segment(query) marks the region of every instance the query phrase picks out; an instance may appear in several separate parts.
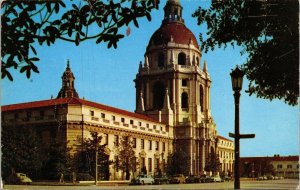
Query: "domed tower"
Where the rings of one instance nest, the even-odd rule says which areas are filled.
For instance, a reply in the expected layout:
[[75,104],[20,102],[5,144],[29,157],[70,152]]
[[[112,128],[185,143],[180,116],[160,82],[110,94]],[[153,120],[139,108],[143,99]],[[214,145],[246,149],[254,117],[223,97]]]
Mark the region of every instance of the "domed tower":
[[69,98],[74,97],[78,98],[78,95],[74,86],[74,82],[75,78],[72,71],[71,70],[69,62],[69,59],[67,62],[67,67],[61,78],[62,78],[62,87],[58,94],[57,98]]
[[205,60],[202,69],[200,64],[202,55],[196,39],[194,35],[185,25],[182,16],[182,12],[183,8],[178,0],[168,0],[164,8],[164,18],[159,29],[155,31],[150,40],[145,53],[144,64],[140,63],[138,73],[135,80],[136,94],[136,112],[146,115],[166,124],[169,128],[169,133],[173,131],[174,141],[174,151],[179,151],[184,152],[190,156],[190,174],[197,175],[203,173],[210,154],[215,151],[216,127],[211,116],[210,109],[210,88],[211,82]]

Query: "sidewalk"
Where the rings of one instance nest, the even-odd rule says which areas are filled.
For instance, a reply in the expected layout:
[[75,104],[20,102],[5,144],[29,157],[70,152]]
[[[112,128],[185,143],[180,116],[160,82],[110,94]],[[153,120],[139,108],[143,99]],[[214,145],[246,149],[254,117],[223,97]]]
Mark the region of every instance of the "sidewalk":
[[[90,186],[95,185],[95,181],[80,181],[75,184],[75,185],[71,182],[68,181],[64,183],[60,183],[56,181],[34,181],[36,182],[32,182],[31,185],[42,186]],[[128,186],[130,182],[129,180],[122,180],[118,181],[98,181],[97,186]]]
[[77,182],[75,185],[71,182],[60,183],[56,181],[35,181],[31,183],[31,185],[44,186],[87,186],[94,185],[94,182],[92,181],[88,181],[88,183],[81,183]]

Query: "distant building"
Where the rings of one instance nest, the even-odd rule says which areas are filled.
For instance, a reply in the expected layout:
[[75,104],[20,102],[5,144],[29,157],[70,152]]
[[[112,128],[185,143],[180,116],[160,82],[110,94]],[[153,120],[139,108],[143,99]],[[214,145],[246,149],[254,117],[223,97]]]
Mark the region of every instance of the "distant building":
[[220,161],[221,166],[220,171],[221,173],[222,171],[225,175],[232,174],[234,169],[233,170],[234,160],[234,145],[233,141],[221,136],[217,136],[217,151]]
[[240,160],[240,173],[245,176],[249,177],[253,176],[256,177],[264,175],[274,175],[279,177],[290,178],[299,178],[299,156],[285,156],[275,155],[272,157],[241,157]]
[[[168,0],[164,9],[164,17],[161,25],[152,36],[146,49],[144,64],[140,63],[137,75],[134,80],[136,89],[136,108],[135,113],[104,105],[79,98],[75,88],[75,77],[68,62],[67,67],[62,76],[62,87],[58,94],[56,99],[53,99],[2,106],[2,124],[6,126],[17,125],[33,126],[38,130],[45,145],[49,144],[53,139],[58,138],[69,141],[68,145],[74,152],[82,146],[77,138],[88,137],[90,131],[97,132],[104,137],[102,143],[107,144],[107,151],[110,155],[110,160],[117,160],[117,148],[121,137],[128,136],[133,140],[138,163],[137,172],[138,174],[145,165],[149,175],[153,175],[159,168],[163,171],[168,154],[175,151],[184,152],[189,156],[189,174],[198,175],[205,173],[205,166],[210,154],[219,152],[222,165],[222,171],[228,172],[232,170],[233,159],[232,154],[232,142],[220,136],[218,142],[216,125],[211,114],[210,101],[210,93],[211,81],[206,62],[200,65],[202,54],[194,34],[185,26],[182,16],[183,9],[178,0]],[[122,173],[115,168],[110,167],[110,179],[122,179]]]

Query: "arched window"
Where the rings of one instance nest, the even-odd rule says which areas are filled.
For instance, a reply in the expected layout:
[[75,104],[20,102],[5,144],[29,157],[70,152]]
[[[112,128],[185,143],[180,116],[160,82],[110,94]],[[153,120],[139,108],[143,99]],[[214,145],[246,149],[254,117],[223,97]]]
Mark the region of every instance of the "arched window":
[[182,52],[178,54],[178,64],[181,65],[186,65],[186,57],[185,53]]
[[156,82],[153,87],[153,109],[158,110],[162,109],[163,107],[165,92],[165,85],[161,82]]
[[158,67],[161,68],[164,66],[164,54],[163,53],[159,53],[158,58]]
[[185,108],[184,109],[188,108],[188,94],[185,92],[183,92],[181,96],[181,108]]
[[200,86],[200,100],[201,112],[205,111],[204,110],[204,95],[203,88],[204,87]]

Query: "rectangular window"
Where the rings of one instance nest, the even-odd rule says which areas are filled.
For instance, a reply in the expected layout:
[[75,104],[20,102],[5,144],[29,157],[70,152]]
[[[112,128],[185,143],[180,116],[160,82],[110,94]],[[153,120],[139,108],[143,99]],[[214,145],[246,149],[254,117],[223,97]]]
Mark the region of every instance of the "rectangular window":
[[144,139],[141,139],[141,149],[144,149]]
[[163,142],[163,148],[162,146],[164,152],[165,150],[165,142]]
[[141,168],[145,167],[145,158],[143,156],[141,159]]
[[125,118],[121,118],[121,122],[125,123],[123,122],[125,122]]
[[108,134],[105,134],[105,144],[108,145],[108,141],[109,137]]
[[159,149],[159,143],[160,142],[156,141],[156,145],[155,150],[158,151]]
[[105,119],[105,114],[103,113],[101,113],[101,118]]
[[18,119],[19,118],[19,114],[17,113],[15,113],[14,116],[15,119]]
[[152,150],[152,142],[153,141],[149,140],[149,150]]
[[44,115],[44,111],[40,111],[40,116],[43,117]]
[[277,168],[280,169],[282,168],[282,165],[277,165]]
[[94,111],[90,110],[90,116],[94,116]]
[[118,156],[115,156],[115,168],[117,172],[119,169],[119,161]]
[[149,124],[146,124],[146,127],[149,128]]
[[136,138],[133,138],[133,139],[132,143],[133,141],[132,145],[133,143],[133,148],[136,148]]
[[133,125],[134,123],[134,121],[132,120],[130,120],[130,124]]
[[123,139],[125,142],[126,144],[128,141],[128,136],[124,136]]
[[155,171],[158,171],[159,167],[159,159],[156,159],[155,164]]
[[287,165],[287,168],[292,168],[292,165]]
[[151,172],[152,172],[152,158],[148,158],[148,171]]
[[143,123],[139,122],[139,126],[143,125],[141,124]]
[[119,139],[118,135],[115,135],[114,138],[114,144],[115,146],[119,146]]
[[182,79],[182,86],[186,87],[187,85],[187,79]]
[[115,119],[116,119],[114,115],[112,115],[112,120],[115,121]]
[[31,112],[28,111],[26,114],[27,118],[30,118],[31,116]]
[[156,129],[156,125],[153,125],[153,129]]

